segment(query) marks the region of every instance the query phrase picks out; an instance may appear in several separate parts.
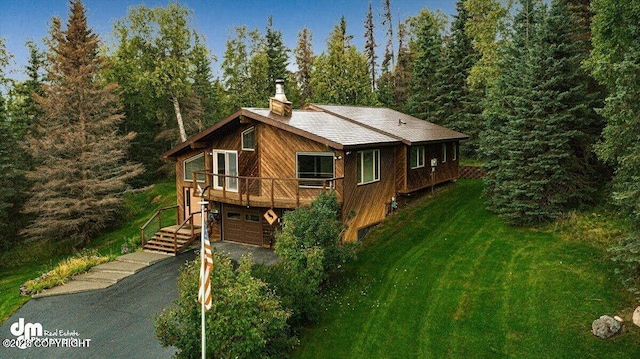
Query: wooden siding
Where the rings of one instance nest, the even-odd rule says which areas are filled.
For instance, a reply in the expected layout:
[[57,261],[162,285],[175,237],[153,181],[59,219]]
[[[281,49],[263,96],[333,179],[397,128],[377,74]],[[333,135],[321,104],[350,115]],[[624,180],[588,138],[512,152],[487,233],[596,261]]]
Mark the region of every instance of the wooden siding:
[[[259,127],[260,131],[260,140],[261,144],[260,151],[260,169],[262,177],[271,178],[296,178],[296,154],[299,152],[330,152],[334,153],[334,158],[344,158],[344,153],[340,151],[316,142],[311,141],[303,137],[262,123]],[[274,184],[276,193],[283,197],[296,198],[296,192],[298,189],[297,181],[279,181]],[[334,159],[334,166],[335,177],[340,178],[344,176],[344,159]],[[320,190],[316,189],[299,188],[300,198],[309,198],[317,196]],[[342,181],[337,181],[336,186],[336,191],[339,197],[342,197],[343,189],[343,185]]]
[[[453,160],[453,142],[446,143],[447,149],[447,161],[443,163],[442,143],[424,145],[425,149],[425,166],[420,168],[411,169],[411,149],[407,147],[406,152],[408,155],[405,161],[407,176],[407,186],[403,189],[398,189],[398,193],[407,193],[421,189],[432,185],[430,160],[437,157],[438,163],[435,173],[435,184],[446,182],[458,178],[458,171],[459,153],[456,153],[456,160]],[[456,149],[458,148],[456,142]]]
[[[395,151],[393,147],[371,148],[380,150],[380,181],[362,185],[357,185],[357,161],[358,151],[353,151],[345,157],[345,162],[344,199],[342,210],[343,221],[350,227],[346,231],[343,239],[347,241],[354,241],[358,239],[357,234],[359,230],[382,221],[386,216],[387,205],[395,194],[396,178],[394,169],[395,155]],[[353,213],[353,217],[349,218]]]
[[407,187],[407,165],[408,161],[407,156],[408,147],[403,145],[394,147],[395,153],[395,165],[396,187],[396,191],[401,192],[406,191]]

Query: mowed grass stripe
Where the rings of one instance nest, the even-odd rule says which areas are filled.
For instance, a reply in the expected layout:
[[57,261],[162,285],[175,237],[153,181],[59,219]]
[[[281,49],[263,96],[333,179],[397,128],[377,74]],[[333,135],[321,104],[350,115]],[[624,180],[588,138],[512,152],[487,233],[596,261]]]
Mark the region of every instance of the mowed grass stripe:
[[396,214],[368,236],[356,262],[346,266],[337,283],[329,288],[320,323],[302,333],[301,346],[292,356],[300,358],[586,358],[614,354],[622,358],[636,358],[640,352],[640,333],[625,335],[609,341],[599,340],[590,334],[590,322],[602,314],[613,314],[631,303],[630,298],[618,286],[609,261],[604,259],[605,252],[586,243],[563,241],[548,232],[510,227],[484,209],[481,181],[461,181],[435,197],[416,204]]

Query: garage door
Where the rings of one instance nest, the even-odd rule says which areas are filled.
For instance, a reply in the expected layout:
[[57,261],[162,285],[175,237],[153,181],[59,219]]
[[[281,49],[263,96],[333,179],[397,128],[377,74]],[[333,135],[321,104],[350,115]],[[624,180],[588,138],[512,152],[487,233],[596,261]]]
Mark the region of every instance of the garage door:
[[240,207],[242,206],[224,205],[223,216],[223,230],[224,240],[229,241],[258,245],[263,246],[262,214],[259,209]]

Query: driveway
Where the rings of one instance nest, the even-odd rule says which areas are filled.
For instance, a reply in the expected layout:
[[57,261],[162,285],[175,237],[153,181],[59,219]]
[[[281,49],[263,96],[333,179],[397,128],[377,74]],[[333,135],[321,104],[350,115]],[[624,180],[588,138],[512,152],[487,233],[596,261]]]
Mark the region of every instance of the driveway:
[[[154,335],[154,318],[156,313],[169,306],[177,296],[177,278],[181,265],[195,256],[193,250],[155,264],[107,288],[89,292],[40,298],[30,300],[0,327],[0,340],[4,341],[0,348],[0,358],[171,358],[177,349],[172,347],[164,349]],[[23,317],[25,326],[37,327],[39,323],[42,327],[45,338],[64,339],[56,341],[50,340],[49,347],[34,347],[22,349],[5,347],[5,343],[17,337],[11,333],[11,325],[19,322]],[[55,345],[65,345],[73,347],[60,348]],[[14,329],[20,329],[17,323]]]

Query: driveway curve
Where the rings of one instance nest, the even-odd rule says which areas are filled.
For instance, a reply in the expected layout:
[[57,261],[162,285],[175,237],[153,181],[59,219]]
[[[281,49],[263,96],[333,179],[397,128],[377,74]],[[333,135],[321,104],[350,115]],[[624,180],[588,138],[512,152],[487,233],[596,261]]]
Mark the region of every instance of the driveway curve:
[[[174,347],[163,348],[154,336],[154,320],[156,313],[169,306],[178,295],[177,288],[177,279],[180,267],[186,260],[192,260],[195,256],[192,251],[159,262],[107,288],[89,292],[31,299],[0,327],[0,358],[171,358],[176,351]],[[8,347],[15,343],[16,335],[12,334],[11,327],[17,332],[30,324],[30,328],[37,328],[39,323],[44,331],[44,338],[51,338],[47,343],[39,342],[40,347],[31,347],[23,349]],[[24,325],[20,327],[21,317]]]

